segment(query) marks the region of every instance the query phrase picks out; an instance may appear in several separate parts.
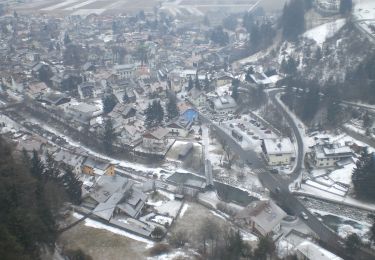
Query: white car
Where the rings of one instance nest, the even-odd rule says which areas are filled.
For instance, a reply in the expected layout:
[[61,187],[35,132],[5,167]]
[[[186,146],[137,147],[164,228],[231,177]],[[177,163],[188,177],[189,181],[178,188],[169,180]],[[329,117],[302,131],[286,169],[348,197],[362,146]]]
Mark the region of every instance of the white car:
[[305,220],[308,220],[308,217],[306,213],[302,211],[301,213],[301,217]]

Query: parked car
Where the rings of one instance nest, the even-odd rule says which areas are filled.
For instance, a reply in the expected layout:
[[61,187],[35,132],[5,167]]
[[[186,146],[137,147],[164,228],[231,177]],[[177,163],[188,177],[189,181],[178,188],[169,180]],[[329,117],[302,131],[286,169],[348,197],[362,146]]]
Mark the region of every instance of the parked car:
[[268,128],[264,127],[259,128],[262,130],[266,130]]
[[307,214],[303,211],[301,212],[301,216],[304,220],[308,220],[308,218]]
[[274,174],[278,174],[278,170],[276,169],[272,169],[271,168],[270,173]]
[[271,130],[266,130],[265,133],[267,134],[271,134],[272,133]]
[[259,137],[255,135],[251,137],[255,140],[258,140],[259,138]]
[[234,128],[233,124],[228,125],[232,128]]

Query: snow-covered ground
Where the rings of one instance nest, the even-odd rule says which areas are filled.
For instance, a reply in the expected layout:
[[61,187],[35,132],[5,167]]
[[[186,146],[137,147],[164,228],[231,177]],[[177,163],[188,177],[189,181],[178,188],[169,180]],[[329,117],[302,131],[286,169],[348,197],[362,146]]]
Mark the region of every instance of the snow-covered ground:
[[357,3],[355,4],[353,14],[357,19],[362,20],[375,20],[375,1],[371,0],[357,0]]
[[332,37],[345,25],[346,21],[346,19],[338,19],[338,20],[324,24],[309,30],[304,33],[303,36],[311,39],[315,41],[318,45],[322,46],[323,43],[328,39]]
[[[103,229],[119,235],[124,236],[137,241],[141,242],[146,243],[147,247],[153,246],[154,242],[145,238],[138,236],[135,235],[120,229],[109,226],[97,221],[87,218],[89,219],[85,219],[85,226],[91,227],[99,229]],[[80,219],[84,216],[77,213],[73,213],[73,217]]]

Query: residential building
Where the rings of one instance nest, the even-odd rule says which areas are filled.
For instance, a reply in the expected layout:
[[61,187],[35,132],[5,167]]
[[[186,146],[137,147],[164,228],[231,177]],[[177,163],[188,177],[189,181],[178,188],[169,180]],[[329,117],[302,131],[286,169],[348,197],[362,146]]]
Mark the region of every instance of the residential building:
[[163,150],[167,144],[167,136],[169,132],[169,129],[160,127],[155,130],[143,134],[142,143],[143,141],[142,146],[149,149],[154,150]]
[[237,104],[235,100],[229,95],[224,95],[226,96],[221,96],[214,99],[210,101],[210,108],[218,114],[222,114],[235,113],[237,106]]
[[254,232],[259,234],[263,236],[270,234],[275,234],[279,232],[280,228],[280,224],[282,220],[287,214],[278,206],[274,202],[270,200],[259,200],[251,203],[245,208],[241,211],[235,216],[235,220],[240,224],[244,226],[249,227]]
[[197,107],[204,106],[206,103],[206,98],[205,93],[201,90],[198,89],[194,87],[188,93],[187,98],[193,105]]
[[100,175],[98,176],[105,175],[114,176],[115,174],[115,166],[107,161],[100,160],[98,159],[94,159],[88,156],[82,164],[82,173],[92,175]]
[[335,167],[340,161],[344,161],[352,158],[353,154],[351,148],[347,146],[340,146],[340,144],[336,143],[326,143],[328,144],[324,144],[316,145],[312,154],[313,162],[313,164],[317,167]]
[[267,159],[269,165],[275,166],[278,165],[287,165],[291,163],[292,158],[294,154],[294,148],[289,138],[283,138],[281,139],[264,139],[262,142],[262,149],[266,159]]
[[297,257],[298,260],[343,260],[342,258],[319,246],[311,242],[306,240],[299,244],[295,249],[295,253]]
[[192,122],[187,121],[183,120],[177,120],[177,121],[169,123],[166,127],[169,131],[169,135],[174,136],[182,137],[186,137],[188,135],[191,128]]
[[133,64],[121,64],[123,65],[118,65],[114,66],[114,73],[117,77],[117,78],[121,80],[126,79],[130,79],[134,77],[136,69],[136,66]]

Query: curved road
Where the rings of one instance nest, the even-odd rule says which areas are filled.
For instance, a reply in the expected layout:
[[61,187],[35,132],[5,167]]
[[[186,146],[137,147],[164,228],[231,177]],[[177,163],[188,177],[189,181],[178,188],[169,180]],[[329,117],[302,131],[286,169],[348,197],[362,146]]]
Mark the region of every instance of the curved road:
[[[331,250],[337,254],[346,256],[345,259],[349,258],[345,253],[344,240],[318,220],[319,219],[309,212],[305,207],[289,190],[289,184],[300,175],[302,168],[304,154],[303,150],[304,148],[303,141],[297,126],[293,119],[283,107],[276,99],[276,95],[283,91],[281,90],[274,90],[276,91],[271,91],[269,96],[271,100],[283,113],[290,126],[293,130],[298,144],[298,155],[295,169],[288,179],[284,179],[281,175],[270,173],[263,160],[261,160],[255,152],[251,150],[244,150],[231,136],[221,129],[218,125],[214,123],[207,117],[200,113],[200,117],[202,121],[208,123],[215,130],[216,134],[226,141],[231,150],[234,152],[245,162],[250,161],[252,164],[252,168],[261,169],[262,173],[258,173],[258,177],[264,186],[270,190],[274,194],[275,200],[280,204],[290,213],[298,216],[304,211],[308,217],[308,219],[304,221],[309,228],[315,232],[318,236],[329,248]],[[360,260],[375,259],[374,252],[363,248],[356,253],[353,259]]]

